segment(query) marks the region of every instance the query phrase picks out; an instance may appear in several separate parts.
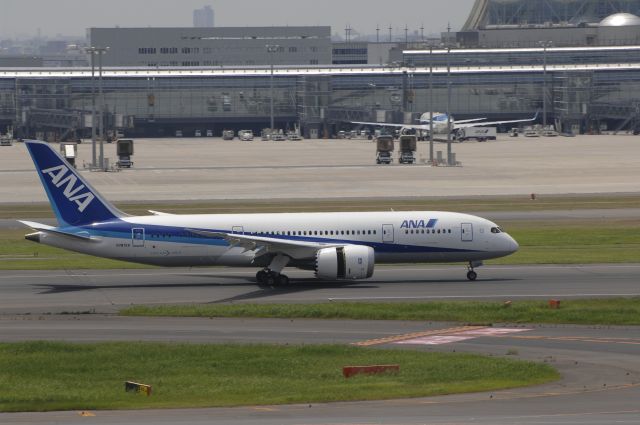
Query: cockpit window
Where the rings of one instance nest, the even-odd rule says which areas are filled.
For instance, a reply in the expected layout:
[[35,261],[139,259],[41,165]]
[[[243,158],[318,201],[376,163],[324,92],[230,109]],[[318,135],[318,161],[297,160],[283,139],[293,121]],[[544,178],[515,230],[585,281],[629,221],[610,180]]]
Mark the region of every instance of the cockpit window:
[[502,233],[504,231],[499,227],[492,227],[491,229],[491,233],[498,234],[498,233]]

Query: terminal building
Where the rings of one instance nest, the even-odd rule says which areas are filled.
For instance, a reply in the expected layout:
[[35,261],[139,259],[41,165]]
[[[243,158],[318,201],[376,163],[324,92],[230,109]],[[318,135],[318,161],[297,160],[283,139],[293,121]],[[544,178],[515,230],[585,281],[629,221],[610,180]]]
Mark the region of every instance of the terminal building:
[[542,41],[558,46],[626,45],[633,44],[640,44],[640,20],[637,16],[640,12],[640,0],[476,0],[471,12],[462,30],[456,34],[456,43],[458,47],[510,48],[517,47],[535,47]]
[[[118,59],[114,47],[105,54],[103,83],[106,128],[133,136],[150,137],[205,134],[207,129],[219,136],[224,128],[260,130],[269,126],[273,98],[275,123],[277,128],[300,128],[306,137],[331,137],[340,131],[353,128],[351,121],[413,123],[418,115],[429,110],[444,111],[450,102],[450,112],[458,119],[481,117],[503,120],[532,117],[545,110],[548,123],[553,123],[560,132],[640,131],[640,42],[609,44],[575,41],[567,45],[557,42],[521,47],[459,47],[459,32],[455,43],[436,46],[420,45],[399,51],[397,60],[352,64],[347,61],[369,59],[370,50],[358,45],[331,45],[329,27],[292,28],[286,35],[278,29],[235,29],[201,28],[154,30],[156,38],[99,39],[100,29],[92,30],[92,43],[114,46],[130,45]],[[45,137],[51,139],[90,135],[93,90],[97,90],[99,83],[91,78],[91,68],[44,68],[34,69],[0,68],[0,125],[12,125],[22,137]],[[548,15],[535,16],[534,11],[526,6],[535,0],[477,1],[462,33],[493,25],[545,25]],[[545,5],[561,5],[565,14],[553,18],[552,25],[588,16],[602,29],[603,23],[620,21],[620,13],[636,15],[639,1],[600,1],[544,0]],[[623,15],[625,24],[605,26],[610,39],[629,40],[626,33],[636,25],[634,16]],[[275,61],[272,75],[270,54],[264,46],[272,43],[284,49],[283,55],[300,54],[302,59]],[[227,57],[229,65],[214,65],[217,55],[203,50],[217,45],[230,51],[218,53],[220,58]],[[340,54],[344,62],[332,64]],[[303,46],[307,51],[288,51]],[[182,48],[200,50],[182,53]],[[573,29],[582,30],[579,22]],[[132,61],[124,66],[122,60]],[[176,59],[165,59],[176,54]]]
[[[142,28],[89,28],[90,46],[110,48],[103,56],[103,66],[134,67],[208,67],[282,65],[325,65],[331,63],[331,28],[327,26],[297,27],[226,27]],[[266,48],[273,45],[273,49]]]

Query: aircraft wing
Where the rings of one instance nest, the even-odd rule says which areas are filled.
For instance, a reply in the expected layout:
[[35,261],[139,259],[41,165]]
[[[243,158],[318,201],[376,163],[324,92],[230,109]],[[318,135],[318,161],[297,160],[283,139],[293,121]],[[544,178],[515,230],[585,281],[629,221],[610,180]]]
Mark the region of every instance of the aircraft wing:
[[531,122],[537,120],[539,110],[535,115],[535,116],[530,119],[511,120],[503,121],[476,122],[471,122],[470,120],[462,121],[455,121],[453,124],[454,131],[456,129],[473,127],[477,127],[491,125],[496,125],[512,123]]
[[196,229],[185,229],[191,232],[203,236],[212,238],[223,239],[230,243],[230,247],[240,247],[246,251],[255,251],[255,258],[268,254],[282,254],[295,259],[305,259],[314,258],[319,249],[330,247],[343,246],[347,244],[335,244],[312,242],[301,241],[268,237],[237,234]]
[[467,123],[481,121],[487,119],[485,118],[473,118],[475,119],[459,120],[455,120],[454,123],[465,124]]
[[373,126],[384,127],[407,128],[421,130],[429,130],[429,125],[407,124],[382,123],[372,122],[352,122],[350,123],[355,124]]

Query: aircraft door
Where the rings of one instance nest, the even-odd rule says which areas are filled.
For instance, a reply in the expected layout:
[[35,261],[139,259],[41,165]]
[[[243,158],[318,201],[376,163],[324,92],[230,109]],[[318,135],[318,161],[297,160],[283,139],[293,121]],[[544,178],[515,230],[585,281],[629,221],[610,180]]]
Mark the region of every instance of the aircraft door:
[[145,245],[145,229],[143,228],[132,228],[132,246],[135,247],[144,247]]
[[461,226],[461,240],[464,242],[472,242],[473,240],[473,224],[471,223],[462,223]]
[[390,224],[386,224],[382,226],[382,239],[383,243],[394,243],[394,226]]

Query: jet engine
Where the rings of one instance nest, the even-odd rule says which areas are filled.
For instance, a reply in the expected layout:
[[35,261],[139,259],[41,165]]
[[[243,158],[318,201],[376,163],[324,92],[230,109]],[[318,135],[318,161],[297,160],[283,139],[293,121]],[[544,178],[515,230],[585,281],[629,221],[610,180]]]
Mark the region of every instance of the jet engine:
[[373,276],[375,261],[374,249],[368,246],[352,245],[341,247],[324,248],[317,251],[315,267],[315,274],[317,278],[325,280],[350,280],[365,279]]

